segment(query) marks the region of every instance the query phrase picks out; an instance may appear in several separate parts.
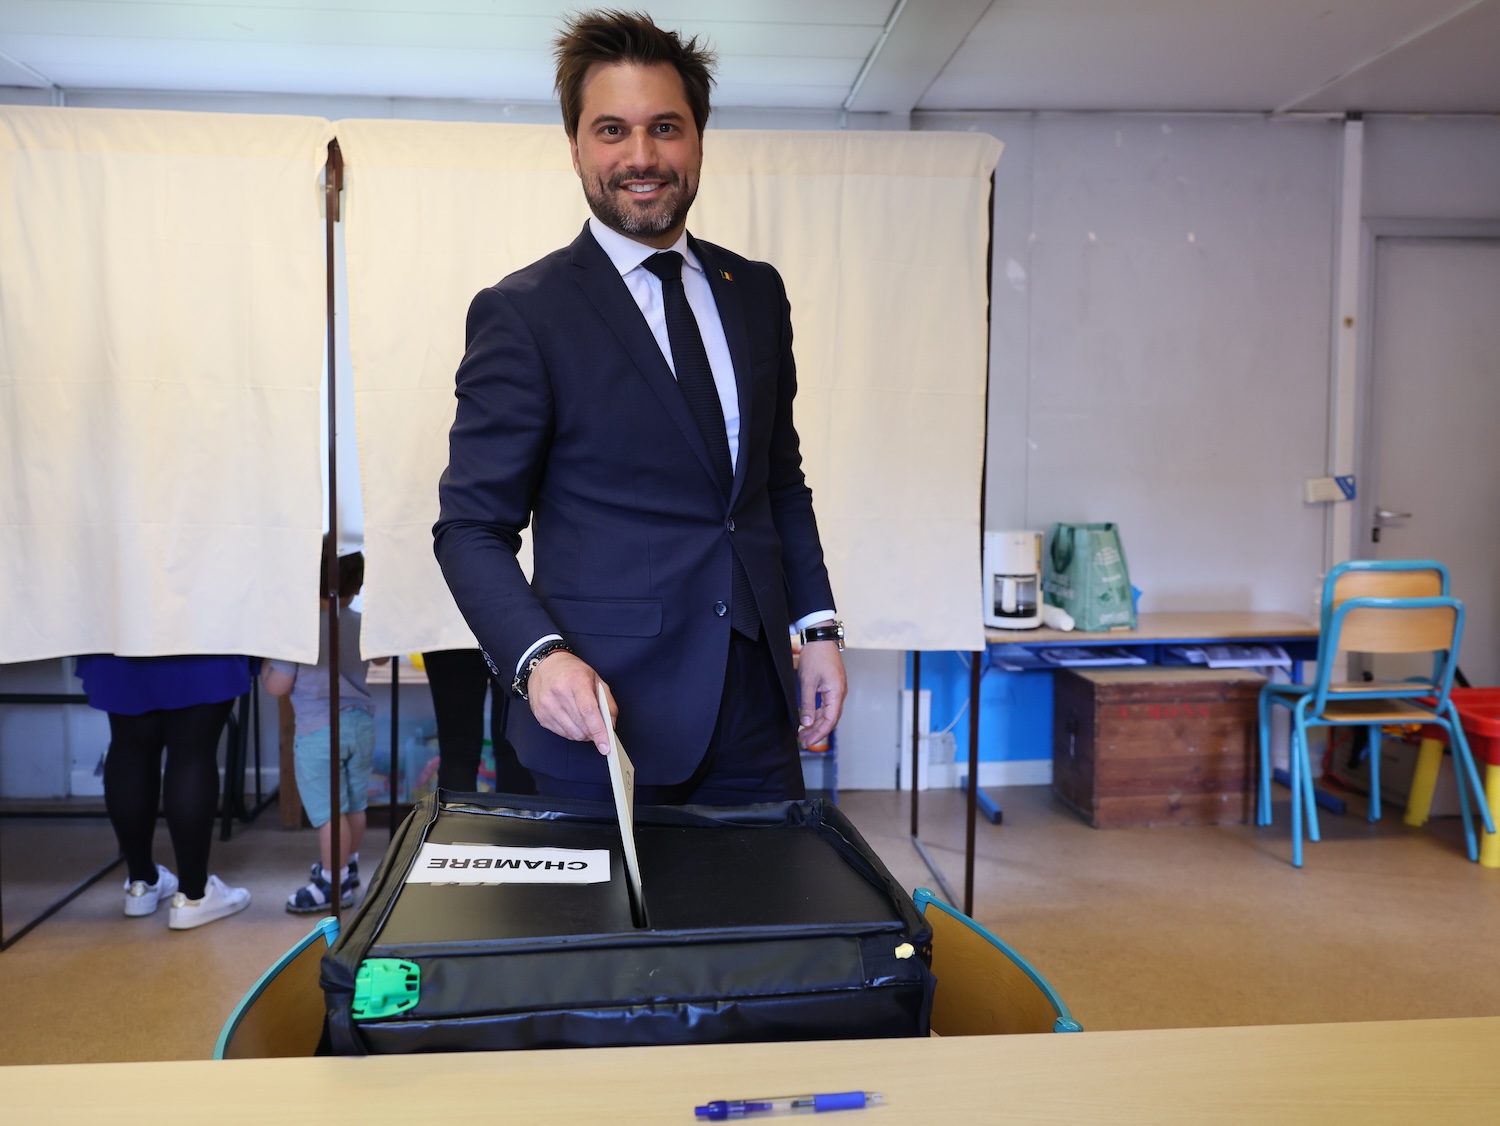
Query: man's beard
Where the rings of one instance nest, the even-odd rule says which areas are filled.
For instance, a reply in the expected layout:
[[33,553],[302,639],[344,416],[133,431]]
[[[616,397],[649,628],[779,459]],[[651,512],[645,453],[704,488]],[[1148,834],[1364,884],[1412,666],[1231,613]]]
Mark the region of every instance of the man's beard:
[[[667,174],[667,192],[650,207],[631,206],[622,196],[631,194],[621,186],[626,180],[640,178],[643,172],[632,171],[615,174],[608,185],[597,179],[583,178],[583,189],[592,213],[609,228],[625,235],[639,238],[661,235],[673,230],[683,223],[696,195],[696,186],[674,173]],[[652,177],[660,174],[654,170],[650,170],[643,174]]]

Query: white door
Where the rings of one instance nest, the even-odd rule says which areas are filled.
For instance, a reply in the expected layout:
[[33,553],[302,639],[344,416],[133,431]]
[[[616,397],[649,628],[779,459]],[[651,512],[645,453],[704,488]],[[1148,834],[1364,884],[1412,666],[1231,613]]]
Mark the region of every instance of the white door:
[[[1458,664],[1473,685],[1500,685],[1500,238],[1382,237],[1375,244],[1370,448],[1365,459],[1366,555],[1376,558],[1433,558],[1449,566],[1454,594],[1465,603],[1467,620]],[[1380,676],[1396,671],[1381,665]]]

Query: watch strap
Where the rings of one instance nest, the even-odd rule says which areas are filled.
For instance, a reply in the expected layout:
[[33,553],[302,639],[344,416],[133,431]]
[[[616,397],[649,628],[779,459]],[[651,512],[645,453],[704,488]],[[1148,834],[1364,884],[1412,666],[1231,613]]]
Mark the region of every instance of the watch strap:
[[554,639],[544,643],[525,661],[513,680],[511,686],[512,693],[524,701],[529,699],[528,693],[530,676],[541,662],[552,653],[559,651],[573,652],[565,641]]
[[801,637],[803,644],[819,641],[832,641],[836,642],[840,651],[844,649],[845,630],[841,621],[836,621],[830,624],[812,626],[805,628],[801,631]]

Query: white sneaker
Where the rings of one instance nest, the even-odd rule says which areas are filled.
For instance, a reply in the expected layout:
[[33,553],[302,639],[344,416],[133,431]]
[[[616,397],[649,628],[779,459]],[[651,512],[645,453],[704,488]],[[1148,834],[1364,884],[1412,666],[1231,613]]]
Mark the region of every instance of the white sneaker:
[[216,875],[209,875],[203,896],[197,900],[190,900],[179,891],[171,900],[168,928],[181,930],[195,928],[239,912],[248,906],[251,900],[251,893],[247,888],[227,886]]
[[158,878],[155,884],[149,885],[140,880],[134,881],[126,880],[124,886],[126,893],[124,905],[124,915],[134,917],[151,915],[156,911],[162,899],[170,899],[177,891],[179,882],[175,875],[163,866],[157,865]]

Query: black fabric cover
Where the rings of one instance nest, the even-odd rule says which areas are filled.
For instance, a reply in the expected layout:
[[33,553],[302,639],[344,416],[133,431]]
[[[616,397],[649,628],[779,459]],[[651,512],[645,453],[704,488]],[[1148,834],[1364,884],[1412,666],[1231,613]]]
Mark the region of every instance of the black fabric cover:
[[[361,904],[322,963],[331,1048],[341,1054],[776,1040],[926,1036],[931,1002],[930,931],[908,896],[837,807],[813,800],[740,807],[639,807],[635,821],[648,925],[633,925],[618,827],[612,805],[554,798],[442,793],[422,800],[399,829]],[[403,882],[423,842],[609,849],[612,879],[592,885],[440,885]],[[419,1004],[396,1017],[355,1021],[350,1014],[356,971],[367,956],[417,962],[422,978]],[[915,955],[898,958],[897,947],[910,943]]]

